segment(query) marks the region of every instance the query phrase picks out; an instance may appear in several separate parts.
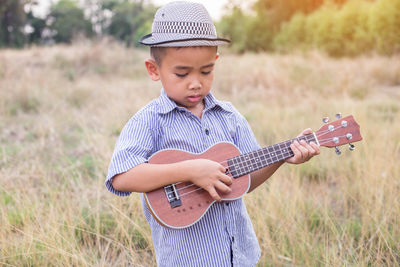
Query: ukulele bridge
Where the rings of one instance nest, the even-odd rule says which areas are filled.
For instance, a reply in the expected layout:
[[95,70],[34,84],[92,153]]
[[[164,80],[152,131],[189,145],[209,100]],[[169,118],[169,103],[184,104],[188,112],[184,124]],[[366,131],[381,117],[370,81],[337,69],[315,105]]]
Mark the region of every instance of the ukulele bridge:
[[171,208],[173,208],[181,206],[182,204],[178,191],[175,184],[170,184],[172,185],[165,186],[164,189],[168,200],[171,206]]

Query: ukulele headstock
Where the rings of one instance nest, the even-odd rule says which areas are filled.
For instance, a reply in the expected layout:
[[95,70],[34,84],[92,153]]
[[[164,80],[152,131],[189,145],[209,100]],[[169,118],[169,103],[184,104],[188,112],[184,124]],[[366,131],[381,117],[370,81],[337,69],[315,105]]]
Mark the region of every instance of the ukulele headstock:
[[323,119],[324,125],[317,131],[315,133],[316,136],[320,145],[321,146],[330,147],[328,148],[336,147],[336,153],[340,155],[340,151],[337,147],[345,144],[349,144],[349,149],[354,151],[354,146],[352,143],[362,140],[362,137],[360,133],[360,127],[354,119],[352,115],[347,116],[343,118],[340,118],[340,114],[337,114],[337,118],[341,119],[329,123],[329,119],[325,118]]

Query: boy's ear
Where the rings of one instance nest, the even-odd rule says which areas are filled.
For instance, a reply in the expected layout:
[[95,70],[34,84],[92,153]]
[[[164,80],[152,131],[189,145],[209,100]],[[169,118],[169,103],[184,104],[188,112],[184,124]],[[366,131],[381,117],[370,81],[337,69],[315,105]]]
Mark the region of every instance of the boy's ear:
[[216,55],[216,59],[215,57],[216,61],[219,57],[220,55],[217,51]]
[[145,60],[145,65],[148,73],[150,77],[153,81],[156,81],[160,80],[159,68],[158,67],[157,63],[152,59],[149,59]]

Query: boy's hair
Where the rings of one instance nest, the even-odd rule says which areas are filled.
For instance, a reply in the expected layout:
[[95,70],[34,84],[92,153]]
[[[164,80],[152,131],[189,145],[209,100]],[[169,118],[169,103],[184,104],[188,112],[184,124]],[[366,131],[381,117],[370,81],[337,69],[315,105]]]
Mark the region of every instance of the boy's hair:
[[[166,54],[166,51],[168,47],[150,47],[150,54],[152,58],[156,63],[159,66],[161,66],[162,60]],[[216,50],[217,53],[218,51],[218,46],[215,46]],[[181,48],[182,47],[175,47],[177,50]]]
[[166,47],[150,47],[150,54],[152,58],[156,63],[158,66],[162,66],[161,65],[162,60],[166,53]]

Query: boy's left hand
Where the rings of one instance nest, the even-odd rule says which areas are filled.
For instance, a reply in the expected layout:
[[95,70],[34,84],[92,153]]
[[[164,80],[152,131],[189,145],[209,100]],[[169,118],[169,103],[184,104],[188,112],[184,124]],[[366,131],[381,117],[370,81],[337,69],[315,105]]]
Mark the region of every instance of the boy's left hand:
[[[300,164],[305,162],[312,158],[314,156],[320,154],[320,147],[313,142],[310,142],[309,145],[306,141],[302,140],[300,142],[296,141],[293,142],[290,146],[290,147],[294,153],[294,156],[285,160],[285,162],[295,164]],[[312,132],[312,131],[309,127],[308,129],[303,130],[301,134],[298,136],[302,136],[313,133]]]

